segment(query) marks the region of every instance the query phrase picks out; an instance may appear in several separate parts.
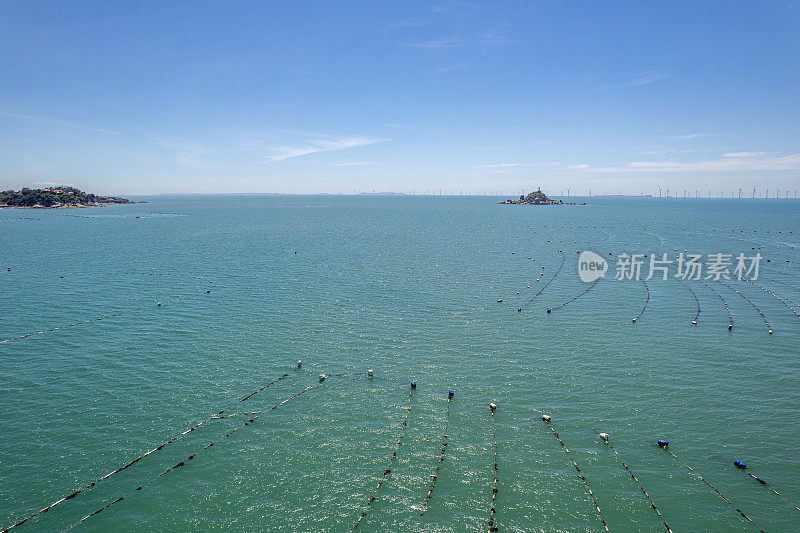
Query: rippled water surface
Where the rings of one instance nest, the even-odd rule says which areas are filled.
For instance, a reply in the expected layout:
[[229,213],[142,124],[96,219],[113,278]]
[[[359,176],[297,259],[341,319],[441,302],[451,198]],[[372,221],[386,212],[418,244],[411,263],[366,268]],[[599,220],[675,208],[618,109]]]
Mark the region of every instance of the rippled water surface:
[[[376,494],[358,530],[481,531],[488,527],[494,471],[490,402],[496,402],[498,481],[495,521],[501,531],[599,531],[603,528],[586,487],[540,413],[545,411],[591,487],[610,531],[659,531],[665,527],[617,456],[596,435],[604,431],[674,531],[797,531],[800,527],[800,394],[800,256],[800,203],[792,200],[679,200],[591,198],[587,206],[537,207],[496,205],[498,199],[467,197],[220,196],[147,198],[148,203],[73,210],[0,210],[0,341],[3,378],[0,382],[0,527],[6,527],[124,464],[201,421],[205,424],[106,480],[19,526],[15,531],[58,531],[122,497],[74,530],[105,531],[218,529],[316,531],[348,531]],[[589,287],[577,277],[577,252],[589,249],[613,261],[619,253],[763,253],[759,284],[781,298],[745,282],[707,283],[727,301],[735,328],[720,298],[700,282],[689,281],[702,309],[696,326],[690,325],[698,306],[688,287],[673,279],[648,281],[650,299],[640,319],[647,292],[642,281],[614,281],[614,269],[583,297],[555,309]],[[385,482],[374,492],[400,437],[412,379],[417,382],[403,440]],[[442,446],[449,408],[448,444],[427,513],[420,516]],[[654,442],[668,438],[670,451],[695,470],[694,474]],[[244,402],[237,401],[284,374],[289,375]],[[699,473],[730,500],[731,506],[697,477]],[[767,481],[781,496],[756,482],[748,471]],[[310,389],[276,409],[270,408],[312,385]],[[735,458],[748,463],[746,472],[733,467]]]

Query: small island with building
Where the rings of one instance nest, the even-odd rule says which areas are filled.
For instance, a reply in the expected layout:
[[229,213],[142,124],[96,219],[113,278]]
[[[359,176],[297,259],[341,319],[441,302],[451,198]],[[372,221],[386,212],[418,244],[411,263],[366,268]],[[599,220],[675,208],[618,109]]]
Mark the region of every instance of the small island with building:
[[532,192],[527,195],[521,195],[518,200],[510,199],[499,202],[499,204],[530,205],[586,205],[585,202],[574,203],[564,202],[561,200],[553,200],[546,196],[540,188],[536,191]]
[[102,196],[84,192],[76,188],[67,186],[61,186],[51,188],[37,189],[23,188],[19,191],[8,190],[0,192],[0,208],[27,208],[31,209],[42,208],[70,208],[95,207],[107,204],[131,204],[136,202],[121,197],[111,196]]

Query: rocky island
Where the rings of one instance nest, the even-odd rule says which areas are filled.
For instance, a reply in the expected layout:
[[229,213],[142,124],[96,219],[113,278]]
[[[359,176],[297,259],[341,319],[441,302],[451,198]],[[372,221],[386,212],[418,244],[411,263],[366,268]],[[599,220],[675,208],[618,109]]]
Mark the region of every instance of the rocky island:
[[530,192],[527,196],[521,195],[518,200],[510,199],[499,202],[499,204],[532,205],[585,205],[585,202],[575,203],[564,202],[560,200],[553,200],[546,196],[539,187],[538,191]]
[[138,203],[124,198],[112,196],[102,196],[83,192],[76,188],[67,186],[60,186],[51,188],[37,189],[23,188],[19,191],[8,190],[0,192],[0,208],[67,208],[94,207],[106,204],[125,204]]

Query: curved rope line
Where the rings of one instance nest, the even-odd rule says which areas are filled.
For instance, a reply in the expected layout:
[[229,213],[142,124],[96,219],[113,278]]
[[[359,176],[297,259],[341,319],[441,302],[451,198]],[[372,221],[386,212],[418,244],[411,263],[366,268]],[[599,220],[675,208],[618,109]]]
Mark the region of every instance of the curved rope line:
[[[222,418],[227,409],[223,409],[187,429],[155,447],[131,460],[122,466],[100,477],[95,480],[63,497],[43,508],[2,530],[0,533],[4,533],[23,524],[41,514],[65,502],[94,487],[99,483],[128,468],[148,456],[163,449],[163,448],[202,426],[210,421]],[[258,389],[252,393],[238,400],[236,403],[245,401],[264,390],[275,383],[286,378],[289,374],[284,374]]]
[[368,500],[366,507],[357,520],[354,526],[354,530],[358,527],[361,521],[366,515],[371,505],[376,500],[376,495],[384,482],[391,471],[394,462],[396,458],[402,440],[406,433],[409,415],[412,408],[413,388],[411,388],[409,394],[409,400],[402,426],[401,433],[398,439],[389,463],[375,489]]
[[[195,458],[203,451],[216,445],[219,441],[211,442],[198,451],[194,453],[172,466],[168,468],[156,477],[145,483],[139,486],[131,493],[139,491],[148,486],[156,482],[164,476],[176,470]],[[64,531],[68,531],[100,513],[117,503],[124,500],[124,496],[120,496],[104,506],[85,516],[65,529]],[[278,408],[319,385],[312,385],[305,388],[272,407],[266,412],[270,412]],[[227,438],[240,429],[253,423],[261,414],[254,416],[238,426],[235,427],[223,436],[222,439]]]
[[719,294],[716,290],[702,280],[697,280],[699,281],[717,295],[720,299],[724,305],[727,312],[729,316],[729,330],[732,329],[734,323],[730,309],[726,301],[723,296]]
[[551,279],[524,305],[517,310],[521,311],[535,300],[552,282],[558,276],[562,269],[564,265],[565,261],[565,255],[562,250],[562,259],[561,264]]
[[594,494],[588,483],[588,481],[580,469],[569,450],[562,439],[552,426],[551,420],[543,418],[543,420],[547,425],[561,445],[563,450],[565,451],[577,472],[579,477],[583,482],[590,496],[591,497],[599,518],[606,532],[610,533],[610,530],[602,514],[601,510]]
[[422,516],[427,511],[429,503],[432,497],[433,492],[438,479],[438,475],[441,464],[444,460],[445,452],[447,444],[447,433],[449,426],[451,397],[448,397],[447,402],[447,409],[445,429],[443,437],[443,441],[440,454],[434,474],[432,476],[432,482],[428,492],[422,509],[419,516]]
[[734,288],[720,280],[718,282],[732,290],[738,294],[752,305],[756,311],[760,314],[762,318],[765,323],[769,333],[772,335],[773,331],[763,312],[746,296],[737,289]]
[[650,496],[644,488],[638,478],[633,473],[624,460],[614,447],[609,442],[604,439],[605,444],[607,445],[620,460],[623,466],[648,500],[652,508],[658,515],[662,523],[669,532],[672,533],[671,529],[665,521],[661,513]]
[[644,280],[641,280],[645,287],[647,292],[646,296],[646,300],[643,308],[637,317],[632,320],[635,324],[638,320],[644,313],[646,309],[650,299],[650,291],[649,287]]

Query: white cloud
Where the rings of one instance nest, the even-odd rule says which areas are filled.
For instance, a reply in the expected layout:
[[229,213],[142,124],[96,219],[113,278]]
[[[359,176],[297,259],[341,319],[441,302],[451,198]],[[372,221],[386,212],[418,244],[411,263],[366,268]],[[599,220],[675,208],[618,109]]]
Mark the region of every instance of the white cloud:
[[489,168],[508,167],[512,167],[523,166],[528,165],[525,163],[501,163],[497,164],[493,164],[483,165],[483,168]]
[[670,74],[656,71],[644,75],[626,82],[608,85],[594,90],[602,90],[616,88],[631,87],[648,85],[670,77]]
[[586,164],[577,164],[579,165],[574,165],[567,167],[570,170],[582,170],[588,168],[589,168],[590,165]]
[[29,122],[47,124],[61,126],[73,129],[97,133],[104,135],[116,135],[115,131],[110,130],[103,128],[98,128],[76,123],[69,121],[53,118],[37,116],[7,111],[0,111],[0,116],[12,119]]
[[686,140],[704,137],[710,136],[710,134],[704,133],[693,133],[691,134],[687,134],[675,136],[670,137],[670,139],[682,140]]
[[[754,171],[789,170],[800,170],[800,153],[781,156],[771,156],[765,157],[756,152],[741,152],[734,155],[725,154],[722,159],[691,162],[683,162],[671,160],[665,161],[635,161],[623,166],[601,167],[594,167],[587,165],[578,165],[588,172],[609,173],[648,172],[659,172],[672,173],[687,172]],[[742,156],[738,154],[753,154]]]
[[337,166],[355,166],[372,165],[373,163],[365,161],[355,161],[353,162],[338,163],[334,165]]
[[312,141],[307,144],[296,146],[282,146],[271,148],[272,154],[267,156],[268,161],[274,162],[321,152],[341,150],[363,146],[387,141],[389,139],[384,139],[360,137],[348,137],[335,140],[328,140]]
[[766,152],[759,152],[753,151],[755,152],[740,152],[726,153],[721,155],[724,157],[736,158],[751,157],[755,157],[762,156],[766,154]]

